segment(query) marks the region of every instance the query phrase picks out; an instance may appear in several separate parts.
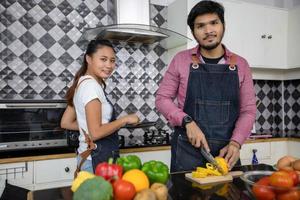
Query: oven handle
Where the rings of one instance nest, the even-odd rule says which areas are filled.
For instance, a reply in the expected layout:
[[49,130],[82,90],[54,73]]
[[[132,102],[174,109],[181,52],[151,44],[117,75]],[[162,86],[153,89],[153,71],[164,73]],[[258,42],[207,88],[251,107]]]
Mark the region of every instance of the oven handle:
[[53,104],[49,103],[40,103],[36,104],[32,103],[19,103],[15,104],[11,103],[13,104],[2,104],[1,103],[0,108],[65,108],[66,106],[66,104],[62,103],[57,103]]

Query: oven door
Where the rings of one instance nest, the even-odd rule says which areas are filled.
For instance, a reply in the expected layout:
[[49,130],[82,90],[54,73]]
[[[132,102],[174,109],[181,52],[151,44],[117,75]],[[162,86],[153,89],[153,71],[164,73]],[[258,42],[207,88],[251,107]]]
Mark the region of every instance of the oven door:
[[35,102],[22,101],[22,102],[8,102],[0,104],[0,152],[7,151],[11,151],[29,149],[35,149],[59,147],[67,146],[67,135],[65,130],[60,128],[60,120],[67,104],[63,102]]

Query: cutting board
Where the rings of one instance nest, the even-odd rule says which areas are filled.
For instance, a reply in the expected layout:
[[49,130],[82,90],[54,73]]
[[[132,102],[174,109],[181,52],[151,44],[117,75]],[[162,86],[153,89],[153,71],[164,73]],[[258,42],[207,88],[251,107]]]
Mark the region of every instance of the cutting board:
[[193,182],[200,184],[205,184],[220,183],[231,182],[233,179],[234,178],[241,176],[243,173],[242,171],[232,171],[227,174],[228,175],[220,176],[210,176],[203,178],[194,178],[192,177],[192,173],[187,173],[185,174],[185,178],[190,181]]

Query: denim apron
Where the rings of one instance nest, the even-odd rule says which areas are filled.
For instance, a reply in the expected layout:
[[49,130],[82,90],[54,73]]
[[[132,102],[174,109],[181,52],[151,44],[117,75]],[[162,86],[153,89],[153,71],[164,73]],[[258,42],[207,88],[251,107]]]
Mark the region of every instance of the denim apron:
[[[191,116],[205,135],[207,141],[212,155],[215,156],[219,155],[220,150],[228,144],[231,138],[234,127],[239,114],[239,84],[238,71],[235,62],[235,54],[229,58],[230,64],[211,64],[201,63],[198,55],[192,54],[192,63],[191,63],[186,95],[183,111],[187,114]],[[200,148],[193,147],[187,137],[185,128],[181,127],[176,127],[171,142],[171,150],[172,154],[171,161],[171,171],[182,171],[193,170],[199,166],[205,166],[206,161],[200,152]]]
[[[108,162],[109,158],[113,158],[115,162],[115,160],[119,157],[119,140],[117,131],[107,136],[96,141],[93,142],[96,144],[96,149],[93,150],[91,154],[93,167],[94,171],[99,163],[104,162]],[[115,112],[114,108],[112,104],[106,96],[108,103],[113,107],[112,116],[109,122],[111,122],[115,120],[116,119]],[[104,90],[105,96],[106,94]]]

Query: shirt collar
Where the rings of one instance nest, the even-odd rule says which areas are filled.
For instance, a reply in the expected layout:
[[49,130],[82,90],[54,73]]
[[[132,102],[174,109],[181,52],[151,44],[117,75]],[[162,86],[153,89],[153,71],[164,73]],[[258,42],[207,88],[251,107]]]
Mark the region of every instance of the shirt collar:
[[[230,56],[232,56],[233,53],[228,49],[226,47],[223,43],[222,45],[225,50],[225,53],[224,58],[226,61],[227,62]],[[198,56],[196,57],[200,57],[200,53],[198,49],[199,49],[199,43],[198,45],[190,50],[190,55],[195,54]]]

